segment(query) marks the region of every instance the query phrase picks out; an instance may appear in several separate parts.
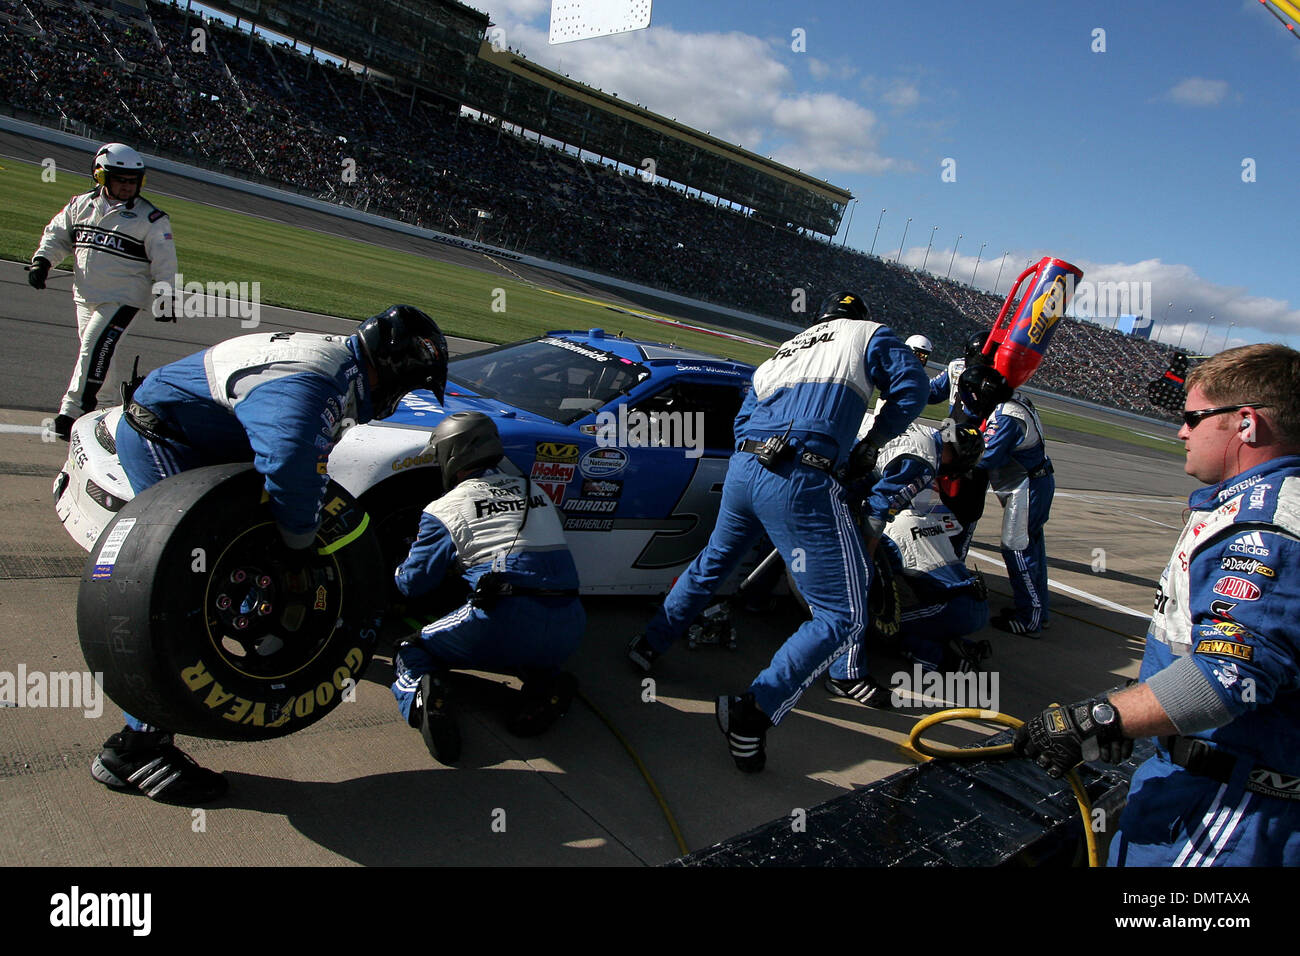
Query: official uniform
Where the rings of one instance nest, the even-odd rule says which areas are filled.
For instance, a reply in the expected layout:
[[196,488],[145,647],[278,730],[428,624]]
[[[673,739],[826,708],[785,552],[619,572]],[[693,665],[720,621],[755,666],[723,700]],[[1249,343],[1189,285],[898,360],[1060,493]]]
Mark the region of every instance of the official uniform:
[[126,201],[111,200],[104,187],[98,187],[74,198],[48,223],[33,258],[42,257],[55,266],[71,252],[74,256],[74,300],[78,316],[79,354],[59,414],[74,418],[95,409],[100,388],[109,378],[109,370],[117,343],[139,310],[150,312],[154,298],[152,291],[153,282],[175,283],[177,259],[168,216],[142,196]]
[[1157,739],[1157,752],[1136,772],[1110,855],[1112,866],[1300,866],[1300,662],[1300,512],[1300,456],[1278,457],[1215,486],[1199,489],[1189,497],[1190,517],[1160,578],[1140,675],[1182,735]]

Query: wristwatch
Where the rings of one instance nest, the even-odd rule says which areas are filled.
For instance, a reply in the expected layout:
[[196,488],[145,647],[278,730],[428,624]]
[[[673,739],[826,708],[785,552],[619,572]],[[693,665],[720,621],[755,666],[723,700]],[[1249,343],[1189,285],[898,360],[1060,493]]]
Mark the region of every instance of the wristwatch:
[[1111,729],[1118,724],[1118,715],[1113,706],[1105,699],[1094,704],[1090,711],[1090,715],[1095,723],[1101,728]]

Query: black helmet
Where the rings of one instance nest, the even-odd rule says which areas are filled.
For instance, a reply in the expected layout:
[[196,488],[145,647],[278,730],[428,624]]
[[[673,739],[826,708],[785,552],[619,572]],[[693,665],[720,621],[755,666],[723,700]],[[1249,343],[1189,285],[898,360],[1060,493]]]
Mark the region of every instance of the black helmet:
[[404,395],[417,388],[430,389],[443,403],[447,371],[448,353],[446,341],[435,321],[423,312],[409,305],[397,305],[364,321],[355,332],[364,353],[379,378],[373,394],[374,417],[381,419],[391,415]]
[[826,297],[821,306],[818,321],[841,318],[867,321],[871,319],[870,311],[861,296],[856,293],[848,291],[837,291]]
[[992,352],[986,356],[982,351],[989,336],[989,332],[977,332],[967,341],[965,351],[965,358],[967,366],[977,365],[991,365],[998,346],[995,344]]
[[958,393],[961,401],[968,410],[980,418],[986,418],[996,406],[1010,398],[1013,391],[1001,373],[988,365],[973,365],[964,370],[958,382]]
[[941,473],[952,475],[962,475],[970,471],[978,462],[985,450],[985,443],[982,433],[972,424],[957,424],[946,421],[941,433],[945,445],[951,448],[952,459],[950,463],[941,466]]
[[482,412],[457,412],[444,419],[431,434],[428,447],[434,453],[441,471],[444,487],[449,490],[457,483],[457,476],[460,472],[491,467],[504,457],[504,448],[494,421]]

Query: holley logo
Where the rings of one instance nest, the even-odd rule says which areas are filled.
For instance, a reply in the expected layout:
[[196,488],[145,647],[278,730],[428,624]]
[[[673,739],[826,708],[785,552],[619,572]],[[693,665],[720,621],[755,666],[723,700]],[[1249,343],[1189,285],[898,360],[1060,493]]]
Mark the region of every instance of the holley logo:
[[1261,593],[1260,588],[1246,579],[1235,577],[1224,577],[1217,582],[1213,589],[1215,593],[1240,600],[1253,601],[1258,599]]

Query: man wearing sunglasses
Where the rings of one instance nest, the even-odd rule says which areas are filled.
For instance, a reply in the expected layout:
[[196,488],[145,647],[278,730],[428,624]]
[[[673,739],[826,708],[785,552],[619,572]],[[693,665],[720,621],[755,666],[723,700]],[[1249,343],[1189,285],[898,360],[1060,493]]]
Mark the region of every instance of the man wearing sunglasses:
[[1300,353],[1280,345],[1252,345],[1223,352],[1197,367],[1189,376],[1183,424],[1178,434],[1187,452],[1185,471],[1207,485],[1189,497],[1191,514],[1157,588],[1138,685],[1064,707],[1052,706],[1017,731],[1014,747],[1058,777],[1085,759],[1125,760],[1135,737],[1156,737],[1157,752],[1138,769],[1109,855],[1112,866],[1300,865],[1300,561]]

